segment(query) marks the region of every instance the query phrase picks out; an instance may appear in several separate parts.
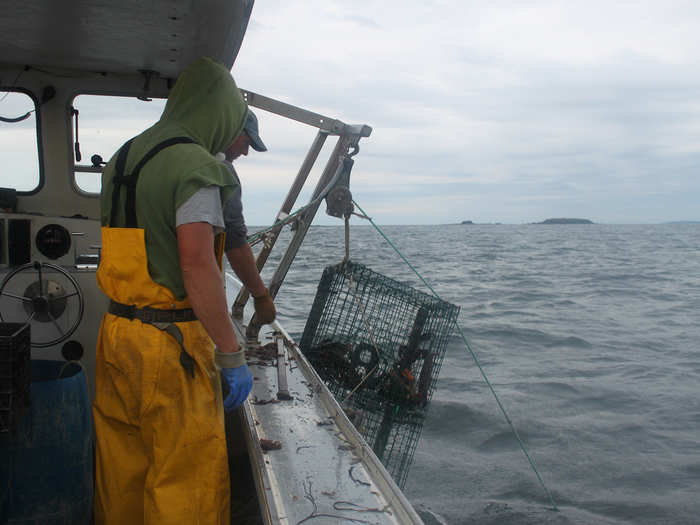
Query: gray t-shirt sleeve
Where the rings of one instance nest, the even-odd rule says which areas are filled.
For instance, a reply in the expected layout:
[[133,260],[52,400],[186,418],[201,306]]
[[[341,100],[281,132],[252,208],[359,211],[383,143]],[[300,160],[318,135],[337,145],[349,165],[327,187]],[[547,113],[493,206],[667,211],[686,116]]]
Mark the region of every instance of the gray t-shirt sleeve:
[[[247,242],[247,229],[243,214],[243,209],[241,197],[242,196],[240,181],[232,195],[224,204],[223,209],[223,219],[225,224],[226,234],[225,250],[227,251],[231,249],[240,247]],[[238,181],[237,175],[231,163],[223,162],[232,172]]]
[[211,224],[214,228],[216,234],[224,229],[224,221],[219,186],[209,186],[200,189],[176,210],[176,227],[185,224],[197,222],[205,222]]

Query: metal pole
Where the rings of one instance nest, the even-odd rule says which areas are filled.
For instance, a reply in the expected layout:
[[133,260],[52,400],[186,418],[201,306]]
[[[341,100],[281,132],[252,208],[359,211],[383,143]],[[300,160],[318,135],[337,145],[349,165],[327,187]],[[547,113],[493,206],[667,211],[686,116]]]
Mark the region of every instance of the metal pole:
[[278,385],[277,400],[291,400],[293,399],[289,392],[288,381],[287,382],[286,369],[287,363],[285,345],[282,335],[278,333],[275,337],[277,348],[277,365]]
[[249,105],[317,128],[326,132],[338,135],[342,133],[346,125],[342,122],[292,105],[278,100],[273,99],[257,93],[241,89],[244,98]]

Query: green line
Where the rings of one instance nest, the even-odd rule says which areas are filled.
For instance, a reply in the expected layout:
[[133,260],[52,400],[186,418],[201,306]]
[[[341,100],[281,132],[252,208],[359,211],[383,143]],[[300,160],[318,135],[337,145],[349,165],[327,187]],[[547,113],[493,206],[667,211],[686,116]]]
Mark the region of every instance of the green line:
[[276,222],[272,225],[268,227],[258,231],[248,237],[248,243],[252,245],[260,239],[264,235],[269,232],[283,227],[291,221],[291,219],[302,213],[307,209],[314,203],[309,203],[290,214],[282,220]]
[[[465,345],[477,366],[484,380],[488,386],[496,401],[501,411],[510,427],[530,465],[541,485],[547,495],[554,511],[558,511],[558,508],[549,490],[545,484],[523,442],[491,383],[466,337],[461,327],[457,323],[457,328]],[[354,204],[395,251],[412,270],[424,284],[428,287],[435,297],[440,298],[438,294],[394,244],[384,233],[361,207],[353,200]]]

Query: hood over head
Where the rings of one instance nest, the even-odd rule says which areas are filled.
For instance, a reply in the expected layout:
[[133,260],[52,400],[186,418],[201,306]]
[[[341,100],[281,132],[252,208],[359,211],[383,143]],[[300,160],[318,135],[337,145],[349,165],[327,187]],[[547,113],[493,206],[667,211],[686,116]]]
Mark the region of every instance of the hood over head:
[[212,154],[225,150],[242,131],[247,113],[247,105],[230,72],[222,65],[207,57],[203,57],[191,63],[180,75],[171,91],[160,119],[161,124],[177,124],[183,128],[202,146]]

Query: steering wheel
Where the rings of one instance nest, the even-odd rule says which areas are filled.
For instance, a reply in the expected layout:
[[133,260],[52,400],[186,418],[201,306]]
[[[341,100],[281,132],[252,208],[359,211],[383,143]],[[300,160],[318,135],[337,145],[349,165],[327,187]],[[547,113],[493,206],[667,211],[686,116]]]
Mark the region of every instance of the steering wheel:
[[79,326],[84,310],[84,296],[77,281],[65,270],[59,266],[50,263],[35,262],[25,264],[8,273],[0,286],[0,320],[6,322],[15,322],[30,325],[32,347],[39,348],[51,347],[68,339]]

